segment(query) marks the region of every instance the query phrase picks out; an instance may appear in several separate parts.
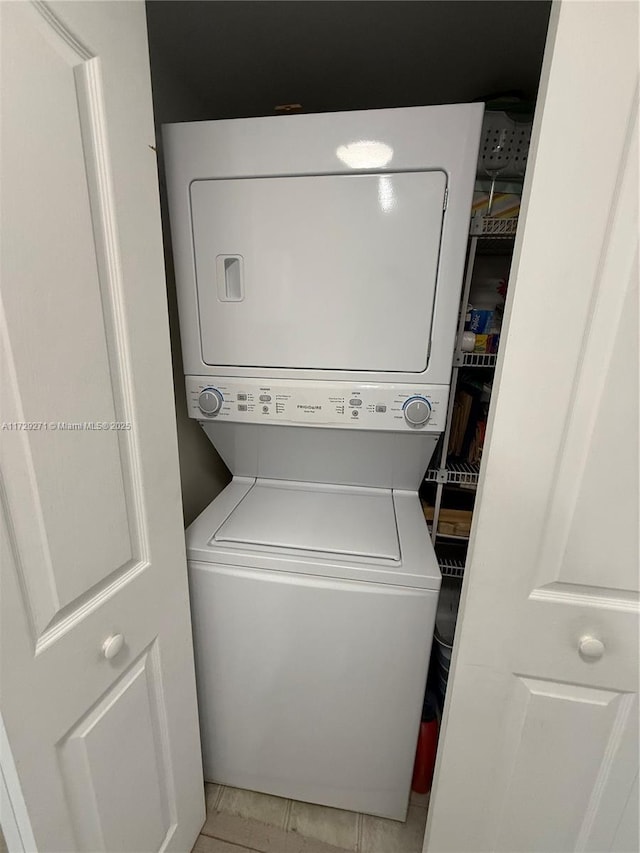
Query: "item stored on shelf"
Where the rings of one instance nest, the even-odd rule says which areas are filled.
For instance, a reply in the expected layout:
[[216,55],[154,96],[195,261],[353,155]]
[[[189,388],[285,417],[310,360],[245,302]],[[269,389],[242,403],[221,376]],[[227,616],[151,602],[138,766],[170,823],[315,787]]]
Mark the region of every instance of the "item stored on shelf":
[[[513,227],[513,232],[511,232],[509,222],[509,230],[505,232],[505,236],[515,232],[515,227],[520,207],[520,196],[512,193],[495,193],[492,206],[492,213],[490,219],[514,220]],[[489,193],[481,191],[476,191],[473,195],[472,215],[473,221],[487,216]]]
[[468,460],[471,464],[480,463],[483,449],[486,432],[486,420],[481,420],[476,423],[474,435],[469,444],[468,456]]
[[474,341],[473,352],[477,354],[496,354],[498,350],[500,335],[499,333],[492,333],[490,334],[476,334]]
[[494,310],[481,310],[473,308],[470,312],[469,325],[467,330],[473,332],[477,335],[487,334],[491,331],[494,320]]
[[419,794],[426,794],[431,788],[435,763],[438,735],[438,725],[435,695],[427,690],[425,696],[416,752],[412,784],[412,790]]
[[457,389],[454,401],[449,443],[448,454],[455,457],[461,457],[464,439],[473,403],[473,399],[472,395],[462,389]]
[[472,463],[480,462],[485,436],[489,400],[491,391],[491,385],[477,380],[465,373],[461,378],[454,400],[449,441],[448,456]]
[[453,581],[449,584],[443,584],[438,604],[434,637],[438,674],[438,684],[443,700],[447,685],[460,600],[460,586]]
[[476,334],[475,338],[474,351],[476,353],[484,353],[488,352],[488,341],[489,335],[482,333],[484,334]]
[[468,331],[464,331],[461,337],[459,348],[462,352],[473,352],[475,347],[475,333]]
[[[504,311],[504,300],[507,288],[506,278],[486,278],[478,276],[474,281],[471,288],[471,296],[473,303],[468,305],[465,315],[465,332],[473,333],[476,337],[473,343],[473,350],[460,348],[464,351],[471,351],[477,354],[493,354],[497,352]],[[472,342],[469,337],[468,345]]]
[[532,127],[532,116],[520,112],[516,113],[502,109],[493,109],[489,107],[484,113],[477,170],[478,175],[490,174],[497,171],[501,177],[521,179],[524,174],[528,158]]
[[[472,510],[467,510],[441,508],[439,514],[437,532],[442,535],[469,536],[472,517]],[[434,507],[424,501],[422,503],[424,515],[428,523],[432,523],[434,518]]]

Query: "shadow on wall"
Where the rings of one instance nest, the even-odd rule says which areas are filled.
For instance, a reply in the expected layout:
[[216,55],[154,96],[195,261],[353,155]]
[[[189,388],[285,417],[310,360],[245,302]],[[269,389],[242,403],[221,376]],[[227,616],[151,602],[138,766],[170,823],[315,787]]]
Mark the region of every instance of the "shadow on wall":
[[181,347],[174,266],[173,262],[162,148],[161,127],[163,123],[208,119],[207,111],[194,95],[183,85],[179,78],[155,56],[151,50],[151,68],[163,237],[175,396],[177,433],[184,521],[186,527],[212,501],[227,484],[231,476],[226,466],[196,421],[188,417]]

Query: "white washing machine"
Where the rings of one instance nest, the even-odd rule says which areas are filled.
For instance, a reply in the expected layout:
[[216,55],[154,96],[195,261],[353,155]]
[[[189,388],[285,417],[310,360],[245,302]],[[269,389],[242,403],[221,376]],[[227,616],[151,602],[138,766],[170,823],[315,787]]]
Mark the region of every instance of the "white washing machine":
[[416,492],[444,426],[456,322],[483,106],[481,104],[166,125],[164,139],[188,406],[235,476],[231,483],[186,531],[205,774],[210,781],[402,820],[405,816],[441,577]]

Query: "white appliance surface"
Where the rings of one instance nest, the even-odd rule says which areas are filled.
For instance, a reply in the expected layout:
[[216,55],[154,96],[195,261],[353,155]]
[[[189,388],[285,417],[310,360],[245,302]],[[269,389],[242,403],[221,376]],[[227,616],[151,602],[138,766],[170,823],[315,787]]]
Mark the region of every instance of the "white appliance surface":
[[360,174],[194,181],[190,188],[202,358],[207,365],[274,368],[298,368],[421,373],[427,366],[447,175],[442,171],[404,173]]
[[[281,485],[271,481],[235,476],[232,481],[187,529],[187,557],[193,561],[268,570],[272,572],[288,572],[434,590],[440,590],[441,575],[417,493],[412,491],[344,487],[282,481]],[[346,500],[353,518],[353,531],[346,531],[346,519],[338,519],[336,530],[329,524],[319,525],[312,531],[311,507],[321,505],[328,518],[337,519]],[[279,505],[285,508],[285,515],[277,519],[271,509],[274,494],[280,494]],[[309,549],[309,541],[297,535],[295,527],[302,522],[317,549]],[[237,539],[218,539],[216,533],[224,534],[225,526]],[[261,518],[262,514],[275,522],[272,532]],[[382,520],[384,535],[380,535],[373,527]],[[249,512],[243,512],[243,503],[248,499]],[[372,506],[376,507],[374,515],[368,516]],[[233,521],[237,511],[239,522]]]
[[189,376],[242,376],[257,379],[305,379],[420,383],[446,386],[449,381],[483,111],[483,104],[451,105],[170,124],[163,127],[165,158],[185,374]]
[[[448,386],[433,386],[416,384],[325,382],[314,380],[288,380],[239,378],[217,375],[213,376],[190,376],[186,378],[187,402],[189,415],[202,421],[235,421],[239,423],[276,424],[294,424],[302,426],[338,426],[344,429],[405,432],[417,431],[440,433],[444,428],[448,398]],[[426,400],[429,410],[428,419],[422,424],[410,424],[405,415],[408,404],[413,399]],[[211,391],[218,395],[219,409],[212,415],[204,414],[199,404],[201,393]]]
[[[204,430],[232,472],[237,475],[261,478],[417,490],[444,425],[449,387],[413,384],[326,382],[315,380],[260,380],[241,377],[212,376],[208,377],[187,377],[187,402],[190,415],[200,420]],[[211,415],[203,412],[202,406],[215,408]]]
[[165,155],[188,406],[236,476],[189,528],[187,546],[205,771],[206,779],[251,790],[403,820],[406,813],[441,577],[416,490],[444,425],[483,106],[473,104],[178,124],[164,127]]
[[435,449],[440,432],[409,430],[398,432],[287,425],[262,425],[258,423],[238,423],[231,420],[212,420],[201,423],[202,428],[234,475],[242,477],[287,480],[417,491]]
[[[355,489],[353,496],[367,510],[380,501],[369,524],[371,528],[392,510],[396,520],[400,560],[336,555],[329,524],[314,541],[335,551],[319,552],[216,541],[215,534],[242,506],[253,494],[257,502],[245,520],[250,530],[261,509],[274,499],[275,485],[237,477],[188,529],[187,540],[205,775],[208,780],[311,802],[403,820],[406,812],[437,603],[440,575],[416,494]],[[314,493],[307,484],[285,484],[293,497],[285,499],[287,518],[278,525],[295,527],[299,519],[290,513],[294,497]],[[323,488],[315,491],[321,504],[342,506],[343,491]],[[345,541],[342,523],[336,532],[337,542]],[[371,552],[390,550],[373,541]]]
[[257,481],[234,511],[214,534],[214,541],[369,557],[399,561],[400,553],[391,490],[371,489],[270,480]]

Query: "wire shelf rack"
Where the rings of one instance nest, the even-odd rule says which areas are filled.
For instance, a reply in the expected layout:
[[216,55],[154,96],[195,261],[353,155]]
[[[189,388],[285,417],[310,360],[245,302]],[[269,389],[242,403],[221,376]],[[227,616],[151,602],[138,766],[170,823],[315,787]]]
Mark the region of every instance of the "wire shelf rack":
[[433,482],[476,485],[478,481],[480,467],[479,463],[453,462],[448,462],[445,469],[432,468],[428,469],[425,476],[425,482]]
[[470,236],[474,237],[491,238],[513,238],[516,233],[518,221],[518,217],[480,216],[476,216],[472,218],[470,228]]
[[459,367],[495,367],[498,354],[476,353],[463,352],[457,351],[454,356],[454,366]]
[[450,558],[444,558],[440,557],[438,563],[439,561],[440,570],[443,577],[462,578],[464,575],[465,564],[463,560]]

